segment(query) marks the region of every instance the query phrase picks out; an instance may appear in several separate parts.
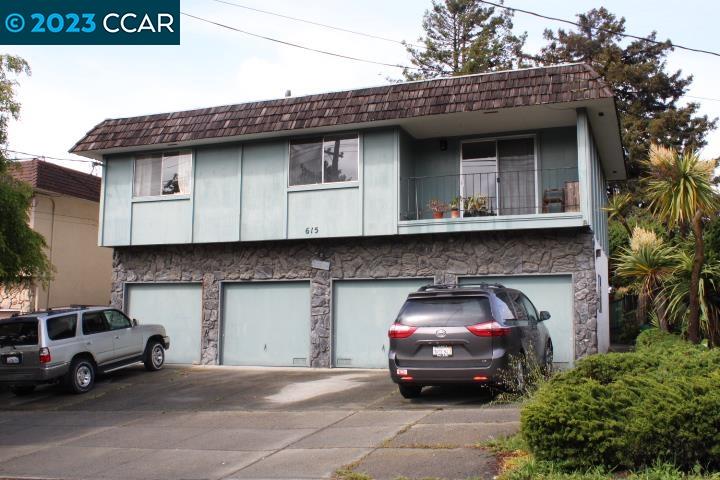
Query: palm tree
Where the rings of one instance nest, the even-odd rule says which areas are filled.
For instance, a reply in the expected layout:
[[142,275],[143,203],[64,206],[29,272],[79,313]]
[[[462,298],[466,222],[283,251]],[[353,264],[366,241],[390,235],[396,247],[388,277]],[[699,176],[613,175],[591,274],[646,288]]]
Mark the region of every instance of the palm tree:
[[631,206],[632,196],[628,193],[618,193],[611,196],[608,200],[608,205],[602,209],[608,212],[608,219],[611,220],[615,219],[621,223],[627,232],[629,237],[632,237],[633,233],[627,221],[627,217]]
[[[635,226],[629,248],[624,248],[616,260],[616,275],[632,280],[630,288],[638,295],[638,305],[636,313],[638,324],[644,323],[647,317],[648,305],[657,295],[661,293],[660,289],[664,279],[669,273],[673,265],[672,260],[672,248],[666,244],[651,231]],[[655,302],[655,310],[661,326],[665,331],[669,330],[665,314],[664,301]]]
[[705,259],[705,253],[703,241],[703,217],[715,211],[720,203],[717,192],[713,188],[712,179],[714,164],[708,161],[702,161],[695,152],[687,152],[682,154],[664,147],[652,146],[646,164],[648,175],[645,179],[647,186],[646,190],[650,204],[651,211],[671,229],[677,226],[683,231],[687,231],[688,226],[693,232],[695,245],[690,284],[688,316],[688,339],[695,344],[700,341],[700,310],[699,293],[700,275]]
[[[675,323],[685,325],[687,324],[688,311],[687,306],[690,293],[690,282],[694,260],[692,253],[686,248],[682,248],[672,255],[675,265],[666,280],[661,291],[662,295],[667,299],[667,309],[668,317]],[[698,290],[699,294],[700,314],[700,330],[705,333],[710,347],[718,346],[720,342],[718,327],[718,318],[720,318],[720,305],[715,298],[720,286],[720,262],[712,258],[702,267]]]

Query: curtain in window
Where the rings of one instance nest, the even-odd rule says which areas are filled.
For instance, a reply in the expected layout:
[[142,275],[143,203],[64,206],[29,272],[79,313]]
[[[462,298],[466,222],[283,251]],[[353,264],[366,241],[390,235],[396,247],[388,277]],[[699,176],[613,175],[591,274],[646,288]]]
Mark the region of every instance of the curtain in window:
[[500,214],[507,215],[528,214],[536,212],[536,207],[534,139],[529,138],[511,139],[498,141],[499,198]]
[[160,194],[160,187],[161,167],[162,157],[159,155],[136,156],[135,163],[134,186],[134,196],[140,197],[145,196],[152,196]]
[[178,166],[178,175],[179,193],[186,194],[190,192],[191,166],[191,153],[185,153],[180,155]]

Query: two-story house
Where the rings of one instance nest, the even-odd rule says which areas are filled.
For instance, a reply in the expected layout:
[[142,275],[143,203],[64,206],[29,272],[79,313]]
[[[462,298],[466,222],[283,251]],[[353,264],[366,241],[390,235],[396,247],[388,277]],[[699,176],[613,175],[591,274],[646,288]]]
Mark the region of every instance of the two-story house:
[[[556,362],[568,364],[584,355],[608,348],[607,219],[603,209],[607,181],[624,179],[625,167],[613,94],[589,65],[573,64],[431,80],[138,117],[106,120],[92,129],[70,151],[105,162],[99,245],[115,248],[112,302],[140,320],[165,323],[173,342],[167,361],[235,365],[381,367],[387,365],[387,331],[409,291],[428,283],[493,281],[522,288],[540,310],[550,310]],[[451,201],[457,210],[440,212]]]
[[0,319],[13,314],[75,304],[88,304],[107,305],[110,300],[112,254],[108,249],[97,246],[99,206],[102,181],[99,177],[37,159],[10,163],[9,173],[16,179],[27,183],[33,190],[33,198],[28,217],[31,228],[43,236],[46,243],[45,252],[54,270],[52,279],[46,283],[30,280],[14,286],[0,286]]

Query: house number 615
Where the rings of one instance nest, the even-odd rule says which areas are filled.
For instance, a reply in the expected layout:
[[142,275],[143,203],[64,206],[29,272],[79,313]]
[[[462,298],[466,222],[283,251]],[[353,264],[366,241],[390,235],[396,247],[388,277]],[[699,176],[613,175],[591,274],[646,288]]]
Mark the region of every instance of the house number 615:
[[319,233],[319,229],[317,226],[313,226],[311,227],[307,227],[305,230],[306,235],[318,234]]

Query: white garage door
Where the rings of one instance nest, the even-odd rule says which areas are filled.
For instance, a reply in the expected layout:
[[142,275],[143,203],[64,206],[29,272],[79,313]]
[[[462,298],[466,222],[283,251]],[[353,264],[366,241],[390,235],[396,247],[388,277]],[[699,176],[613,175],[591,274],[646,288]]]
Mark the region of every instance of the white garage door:
[[166,363],[199,363],[201,347],[201,319],[202,289],[200,284],[129,284],[127,288],[127,312],[131,318],[136,318],[140,323],[149,324],[160,324],[164,326],[171,342],[171,346],[166,355]]
[[388,364],[387,355],[388,344],[387,331],[394,321],[408,294],[423,285],[432,283],[432,279],[413,279],[409,280],[357,280],[335,281],[333,288],[333,300],[334,334],[335,340],[334,351],[335,367],[386,368]]
[[572,365],[574,359],[573,320],[573,294],[572,279],[571,275],[536,275],[531,276],[476,277],[460,279],[460,283],[487,282],[496,282],[521,291],[526,294],[538,311],[544,310],[550,312],[552,318],[545,323],[552,338],[554,349],[554,362],[558,364]]
[[307,366],[309,362],[310,338],[310,282],[304,282],[266,282],[226,283],[223,288],[223,320],[222,363],[228,365],[283,366]]

